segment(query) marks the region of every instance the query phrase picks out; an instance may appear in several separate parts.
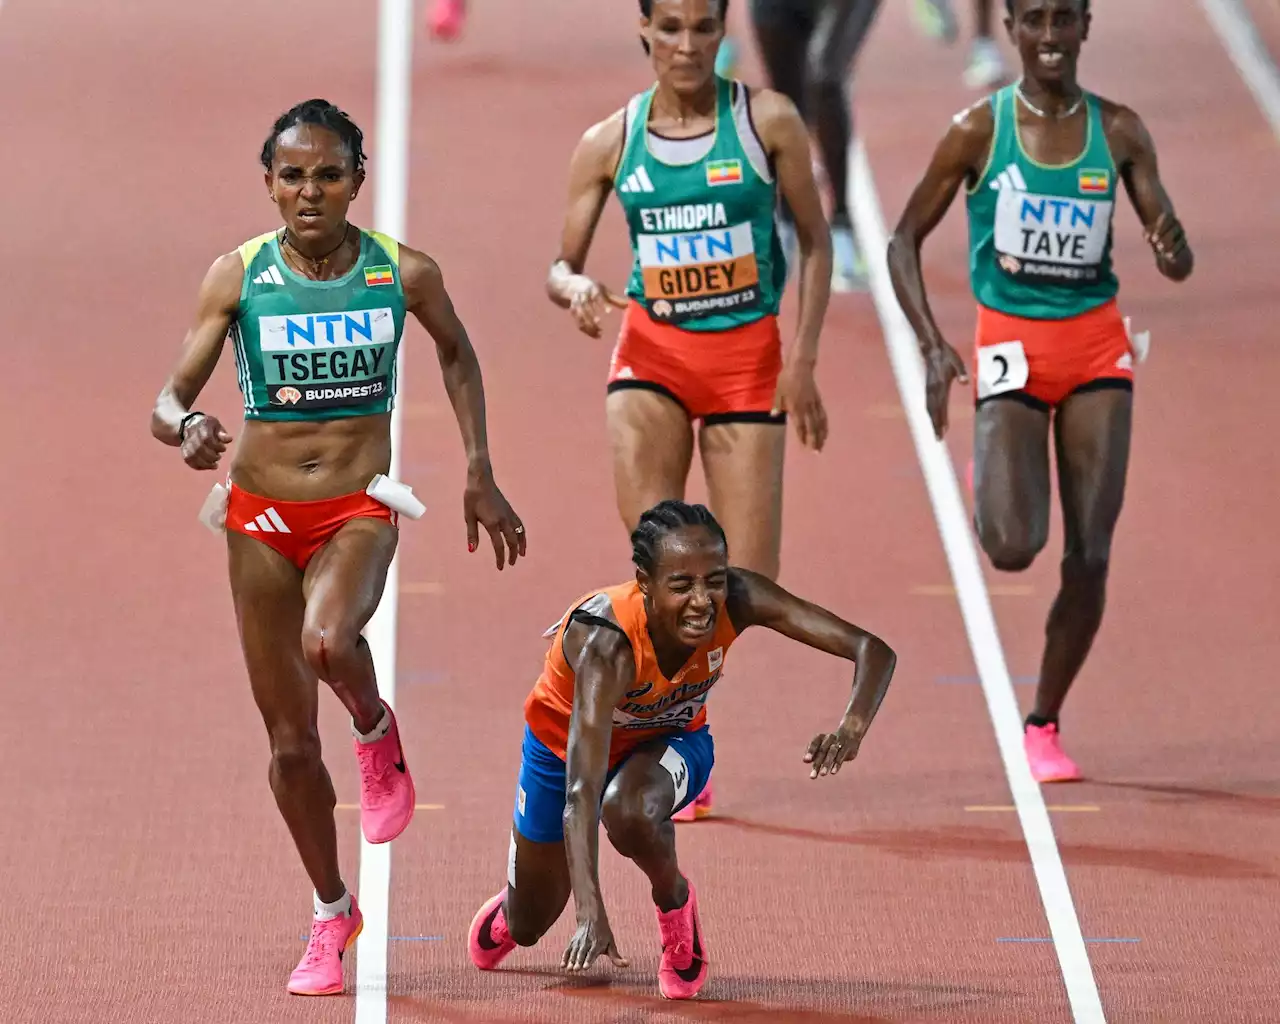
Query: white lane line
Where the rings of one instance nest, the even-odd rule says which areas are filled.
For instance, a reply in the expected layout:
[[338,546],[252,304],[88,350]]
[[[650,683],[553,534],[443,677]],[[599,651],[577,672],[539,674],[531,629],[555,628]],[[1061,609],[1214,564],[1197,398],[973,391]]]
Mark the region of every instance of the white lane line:
[[1272,56],[1259,35],[1255,24],[1249,12],[1239,0],[1198,0],[1206,16],[1220,38],[1231,60],[1253,95],[1276,136],[1280,140],[1280,73]]
[[1057,954],[1075,1024],[1106,1024],[1102,1005],[1041,788],[1032,778],[1022,745],[1023,726],[953,464],[944,443],[936,441],[924,402],[925,377],[916,337],[897,302],[888,273],[886,255],[888,235],[866,152],[857,140],[850,149],[850,203],[853,222],[867,257],[872,294],[883,329],[886,346],[944,547],[997,742]]
[[[380,0],[378,15],[376,158],[374,162],[374,228],[400,241],[405,238],[409,166],[408,162],[413,26],[413,0]],[[387,978],[391,844],[371,845],[361,837],[358,896],[364,917],[364,928],[356,947],[357,956],[355,1024],[384,1024],[387,1020]],[[370,646],[381,695],[394,709],[396,690],[396,659],[399,559],[398,553],[392,560],[379,606],[364,632]],[[396,378],[399,391],[390,424],[392,451],[390,476],[399,479],[404,391],[404,346],[399,351]]]

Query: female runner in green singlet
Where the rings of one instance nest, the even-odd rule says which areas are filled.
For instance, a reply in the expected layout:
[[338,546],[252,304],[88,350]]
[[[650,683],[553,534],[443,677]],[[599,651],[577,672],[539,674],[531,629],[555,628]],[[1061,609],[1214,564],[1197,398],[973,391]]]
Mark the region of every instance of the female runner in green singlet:
[[414,811],[414,788],[392,711],[379,696],[371,653],[360,633],[378,606],[398,537],[396,513],[365,491],[377,475],[389,473],[397,352],[406,312],[416,317],[433,339],[466,449],[468,470],[463,502],[469,550],[476,550],[480,524],[490,533],[498,569],[526,553],[524,528],[494,482],[488,447],[481,368],[432,259],[393,240],[348,223],[348,208],[364,181],[362,134],[343,112],[321,99],[298,104],[276,122],[263,148],[266,186],[284,221],[284,230],[255,238],[215,261],[201,286],[196,316],[176,367],[155,401],[151,431],[196,470],[215,470],[232,438],[217,417],[193,408],[231,335],[247,422],[230,469],[225,519],[231,588],[250,682],[271,742],[270,784],[314,889],[315,916],[306,952],[289,980],[289,992],[319,996],[343,991],[342,955],[359,933],[363,918],[341,877],[334,820],[335,793],[321,756],[317,727],[318,679],[327,683],[350,713],[361,779],[361,823],[367,841],[388,842],[406,828]]

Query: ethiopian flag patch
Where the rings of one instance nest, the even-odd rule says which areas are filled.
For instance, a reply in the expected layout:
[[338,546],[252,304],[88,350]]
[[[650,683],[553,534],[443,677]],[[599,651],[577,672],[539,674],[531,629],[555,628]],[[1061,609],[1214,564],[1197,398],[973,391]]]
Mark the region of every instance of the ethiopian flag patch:
[[1109,170],[1081,169],[1078,176],[1078,185],[1080,193],[1102,193],[1108,191],[1110,183],[1110,175]]
[[364,272],[366,285],[370,287],[394,284],[394,277],[392,267],[388,265],[367,267]]
[[741,160],[736,159],[709,162],[706,166],[706,181],[709,186],[715,186],[739,183],[743,180]]

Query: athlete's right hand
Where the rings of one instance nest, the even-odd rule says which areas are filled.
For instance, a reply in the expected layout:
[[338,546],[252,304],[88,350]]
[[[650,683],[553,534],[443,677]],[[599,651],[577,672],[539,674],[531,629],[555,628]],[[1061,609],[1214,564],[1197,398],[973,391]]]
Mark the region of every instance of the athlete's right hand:
[[601,334],[600,320],[607,314],[609,305],[624,310],[627,305],[627,299],[616,295],[606,287],[586,276],[578,274],[570,278],[565,287],[570,301],[569,310],[576,322],[579,330],[593,338],[599,338]]
[[232,439],[231,435],[225,430],[217,418],[202,413],[198,418],[190,421],[186,427],[180,448],[184,461],[193,468],[199,470],[212,470],[217,468],[222,454]]
[[964,363],[957,351],[944,341],[940,341],[929,349],[925,358],[926,370],[926,401],[936,438],[941,441],[948,427],[948,407],[950,386],[954,379],[965,385],[969,380]]
[[562,960],[562,968],[572,973],[588,969],[600,955],[607,955],[615,967],[624,968],[629,967],[629,961],[619,952],[604,908],[601,904],[598,909],[584,920],[580,919],[576,930],[569,943]]

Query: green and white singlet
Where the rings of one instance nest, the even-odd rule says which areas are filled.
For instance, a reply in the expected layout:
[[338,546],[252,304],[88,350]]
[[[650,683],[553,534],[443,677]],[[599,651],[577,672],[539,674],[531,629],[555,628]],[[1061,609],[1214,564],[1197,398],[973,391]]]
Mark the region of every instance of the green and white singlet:
[[1098,97],[1086,92],[1087,124],[1085,145],[1077,159],[1061,165],[1038,164],[1023,148],[1017,124],[1016,86],[1007,86],[991,96],[995,132],[987,165],[967,198],[970,241],[970,279],[975,297],[981,305],[1019,318],[1052,320],[1074,318],[1115,298],[1119,285],[1112,266],[1112,224],[1118,172],[1106,139]]
[[400,275],[398,242],[380,233],[361,229],[361,249],[354,266],[340,278],[316,282],[291,270],[282,256],[278,232],[262,234],[238,247],[244,267],[238,314],[231,328],[239,384],[246,419],[277,420],[317,420],[388,413],[393,409],[397,383],[397,356],[407,310]]
[[776,187],[764,149],[751,125],[747,90],[740,84],[717,76],[716,124],[711,134],[687,139],[670,139],[653,135],[648,126],[655,86],[631,99],[626,112],[624,148],[614,177],[614,188],[626,217],[635,261],[625,293],[643,305],[654,320],[698,332],[725,331],[777,313],[786,278],[785,257],[775,229]]

